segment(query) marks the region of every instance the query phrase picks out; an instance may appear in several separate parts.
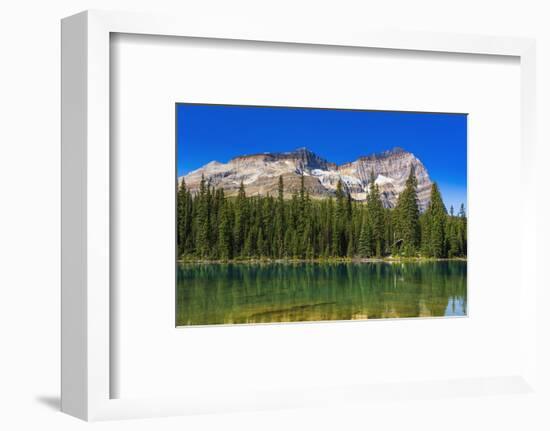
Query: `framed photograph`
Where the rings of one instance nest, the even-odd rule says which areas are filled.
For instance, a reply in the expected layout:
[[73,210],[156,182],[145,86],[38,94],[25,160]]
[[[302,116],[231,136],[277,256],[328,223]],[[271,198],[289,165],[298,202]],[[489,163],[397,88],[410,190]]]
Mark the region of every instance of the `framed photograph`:
[[176,209],[178,260],[176,326],[196,325],[293,322],[467,315],[467,114],[374,111],[312,108],[197,104],[181,103],[176,106],[178,191]]
[[535,196],[540,192],[534,183],[532,168],[536,155],[533,121],[535,107],[534,42],[529,39],[373,31],[321,30],[256,26],[233,28],[230,22],[207,25],[192,18],[92,11],[62,20],[62,410],[85,420],[99,420],[324,405],[398,399],[407,400],[538,392],[536,345],[538,283],[532,251],[536,249]]

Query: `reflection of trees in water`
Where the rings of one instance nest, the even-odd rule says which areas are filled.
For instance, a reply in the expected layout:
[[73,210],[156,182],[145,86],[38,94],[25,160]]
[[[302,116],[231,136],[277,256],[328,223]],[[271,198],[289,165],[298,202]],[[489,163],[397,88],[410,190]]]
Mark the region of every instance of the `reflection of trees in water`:
[[178,324],[251,323],[294,321],[343,320],[366,318],[441,316],[446,314],[464,315],[466,311],[466,262],[442,261],[438,262],[390,264],[382,262],[370,263],[340,263],[328,264],[308,263],[286,264],[185,264],[178,267]]

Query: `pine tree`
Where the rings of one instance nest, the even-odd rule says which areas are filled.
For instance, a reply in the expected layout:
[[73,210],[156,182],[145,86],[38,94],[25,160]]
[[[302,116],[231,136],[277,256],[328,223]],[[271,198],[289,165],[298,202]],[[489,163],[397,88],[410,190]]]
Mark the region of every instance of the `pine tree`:
[[332,224],[332,238],[333,256],[337,257],[342,256],[343,245],[342,236],[343,226],[345,214],[345,194],[343,188],[343,183],[340,178],[337,184],[336,195],[336,210],[333,217]]
[[264,239],[264,234],[262,228],[260,227],[258,231],[257,240],[256,252],[259,257],[265,257],[266,255],[264,247],[265,242]]
[[447,231],[446,235],[448,246],[448,257],[451,258],[458,256],[460,253],[460,246],[458,237],[457,226],[457,221],[455,217],[449,216],[447,223]]
[[292,230],[291,245],[291,255],[294,259],[299,258],[301,247],[299,235],[295,229]]
[[325,257],[334,256],[334,247],[333,243],[335,240],[333,232],[334,228],[334,202],[332,198],[333,197],[329,197],[328,202],[326,206],[326,211],[324,223],[325,249],[324,253]]
[[200,184],[198,200],[197,219],[197,249],[198,253],[201,258],[208,258],[210,249],[209,244],[210,225],[209,220],[210,192],[203,175]]
[[[243,253],[245,244],[247,237],[248,208],[246,195],[243,182],[241,181],[236,202],[235,215],[234,238],[234,251],[237,256]],[[251,248],[249,243],[249,250]]]
[[384,211],[385,238],[385,254],[393,253],[391,249],[394,236],[394,227],[392,221],[392,210],[388,208],[385,208]]
[[371,172],[370,181],[369,192],[367,196],[367,211],[368,217],[372,231],[372,245],[371,254],[378,256],[381,256],[385,248],[384,239],[385,241],[385,229],[384,210],[378,186],[375,182],[374,172]]
[[362,257],[372,257],[372,233],[370,224],[368,219],[365,215],[362,224],[360,236],[359,241],[359,255]]
[[293,233],[292,229],[288,228],[289,229],[285,229],[284,245],[283,252],[283,257],[288,258],[292,257],[293,241]]
[[352,235],[350,235],[348,241],[348,243],[346,255],[347,257],[352,258],[355,254],[354,243],[354,239]]
[[431,222],[430,224],[431,219],[427,211],[420,215],[419,219],[420,229],[420,238],[421,236],[420,244],[420,251],[423,256],[431,256]]
[[302,251],[303,255],[305,254],[306,259],[309,254],[312,259],[314,253],[315,247],[314,245],[315,241],[314,218],[314,214],[312,211],[312,207],[309,192],[306,191],[304,201],[304,230],[302,240]]
[[184,254],[186,250],[185,246],[187,240],[187,236],[190,233],[188,229],[189,227],[187,224],[188,218],[187,209],[188,211],[187,200],[187,193],[185,181],[182,177],[181,185],[179,185],[177,197],[177,235],[178,257]]
[[220,254],[219,245],[219,227],[221,219],[222,208],[224,203],[225,198],[223,188],[216,189],[215,187],[212,187],[209,202],[209,224],[211,229],[209,233],[210,255],[213,258],[219,258]]
[[406,256],[415,256],[418,247],[420,236],[419,213],[417,194],[416,190],[417,184],[414,167],[411,165],[409,176],[406,182],[404,191],[399,195],[397,204],[394,211],[395,219],[396,240],[395,244],[400,243],[399,249]]
[[296,227],[297,243],[295,253],[296,257],[303,257],[306,251],[307,245],[304,241],[305,226],[307,222],[306,216],[306,199],[305,180],[302,172],[300,179],[300,188],[297,208]]
[[263,251],[265,257],[274,257],[273,249],[274,227],[274,201],[272,197],[268,195],[268,196],[262,199],[262,226],[264,234],[264,238],[265,242]]
[[255,252],[254,247],[255,238],[254,237],[253,230],[249,229],[245,239],[243,248],[242,252],[242,256],[246,258],[251,258],[253,257]]
[[442,199],[437,183],[434,182],[431,188],[430,203],[427,210],[427,215],[429,219],[430,251],[430,255],[437,258],[447,257],[446,242],[445,238],[446,226],[447,212]]
[[458,223],[458,233],[459,243],[460,255],[465,256],[467,255],[467,221],[465,209],[464,205],[462,202],[458,215],[460,223]]
[[347,222],[350,222],[352,218],[353,214],[353,211],[352,198],[350,193],[347,193],[346,206],[346,218]]
[[284,196],[284,189],[283,178],[281,174],[278,183],[278,193],[276,206],[275,223],[275,227],[274,225],[275,232],[274,236],[276,244],[275,248],[276,252],[276,256],[279,258],[283,257],[284,251],[284,239],[285,233],[284,229],[285,223],[284,215],[285,211]]
[[222,206],[219,227],[219,231],[218,235],[219,241],[218,247],[219,251],[220,259],[227,260],[232,258],[231,229],[229,201],[224,201]]

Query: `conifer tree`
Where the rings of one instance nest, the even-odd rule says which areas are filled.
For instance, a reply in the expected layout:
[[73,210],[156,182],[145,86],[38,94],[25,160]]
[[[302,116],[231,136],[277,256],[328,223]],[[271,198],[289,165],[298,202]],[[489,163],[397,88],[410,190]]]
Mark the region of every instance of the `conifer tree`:
[[359,245],[358,249],[360,257],[372,257],[372,232],[368,217],[365,215],[363,219],[359,241]]
[[265,241],[263,252],[265,257],[273,257],[273,252],[272,254],[273,246],[274,226],[273,222],[274,218],[274,199],[268,195],[262,199],[262,225]]
[[462,202],[458,215],[460,222],[458,225],[458,231],[459,243],[460,253],[463,257],[467,255],[467,221],[465,209],[464,205]]
[[409,176],[406,182],[404,191],[399,195],[397,204],[395,210],[395,221],[397,242],[401,244],[399,248],[405,256],[415,256],[419,243],[420,230],[419,221],[419,212],[417,194],[416,190],[417,184],[414,167],[411,165]]
[[241,255],[242,257],[247,258],[251,258],[253,255],[253,244],[254,240],[253,233],[252,229],[249,229],[246,236],[242,250]]
[[285,211],[284,196],[284,189],[283,178],[281,174],[278,181],[278,193],[276,206],[275,223],[275,233],[274,235],[276,243],[275,249],[278,258],[283,257],[284,247],[284,237],[285,233],[284,228],[285,223],[284,216]]
[[184,181],[183,177],[178,189],[177,200],[177,235],[178,253],[178,257],[182,256],[187,251],[188,237],[191,233],[190,231],[191,227],[190,223],[191,221],[191,216],[187,189],[186,188],[185,179]]
[[297,205],[296,228],[297,242],[295,253],[296,257],[302,257],[305,253],[307,245],[304,241],[305,226],[307,222],[306,205],[306,199],[305,180],[302,172],[300,179],[300,188],[298,200]]
[[450,216],[447,222],[447,228],[446,237],[448,245],[448,257],[451,258],[458,256],[460,252],[460,248],[459,241],[457,234],[457,228],[456,217]]
[[[235,213],[234,240],[234,250],[236,255],[243,253],[245,244],[247,237],[247,229],[246,229],[248,220],[247,217],[248,216],[246,195],[243,182],[241,181],[236,202]],[[250,251],[250,243],[248,248]]]
[[420,251],[423,256],[431,256],[431,222],[430,224],[431,219],[427,211],[420,215],[419,219],[420,229],[420,238],[421,236],[420,244]]
[[209,235],[210,231],[209,220],[210,191],[203,176],[202,176],[200,184],[198,200],[197,225],[197,245],[198,253],[201,258],[207,258],[209,254]]
[[350,193],[347,193],[346,206],[346,218],[348,222],[351,221],[353,213],[353,211],[352,198]]
[[285,232],[284,246],[283,253],[283,257],[287,258],[291,258],[292,256],[293,242],[293,233],[292,229],[286,229]]
[[266,255],[264,247],[264,234],[262,228],[260,227],[258,231],[257,240],[256,252],[259,258],[260,257],[265,257]]
[[385,229],[384,210],[378,186],[375,182],[374,172],[371,172],[370,181],[369,192],[367,196],[367,212],[372,234],[372,248],[370,254],[378,256],[381,256],[385,247],[384,241],[385,237]]
[[343,244],[342,237],[343,224],[345,215],[345,194],[343,188],[343,183],[340,178],[337,184],[336,195],[336,210],[333,217],[332,224],[332,236],[333,256],[338,257],[342,255]]
[[219,243],[218,247],[219,251],[220,259],[227,260],[232,258],[231,230],[230,211],[230,205],[229,201],[224,201],[222,206],[219,227],[219,234],[218,232]]
[[385,238],[385,249],[384,254],[393,254],[391,249],[394,236],[394,227],[392,221],[392,210],[388,208],[385,208],[384,211]]
[[429,219],[430,251],[430,255],[437,258],[447,257],[445,231],[446,233],[446,226],[447,212],[442,199],[437,183],[434,182],[431,188],[430,203],[427,210],[427,215]]

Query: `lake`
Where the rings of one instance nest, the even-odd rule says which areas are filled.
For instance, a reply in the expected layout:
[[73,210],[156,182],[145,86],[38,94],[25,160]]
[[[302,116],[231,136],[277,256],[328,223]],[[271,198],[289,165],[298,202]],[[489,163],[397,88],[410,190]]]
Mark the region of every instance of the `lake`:
[[467,312],[467,261],[442,261],[403,263],[373,262],[349,263],[309,263],[179,264],[177,270],[177,300],[176,321],[177,326],[198,325],[347,320],[443,316],[465,316]]

